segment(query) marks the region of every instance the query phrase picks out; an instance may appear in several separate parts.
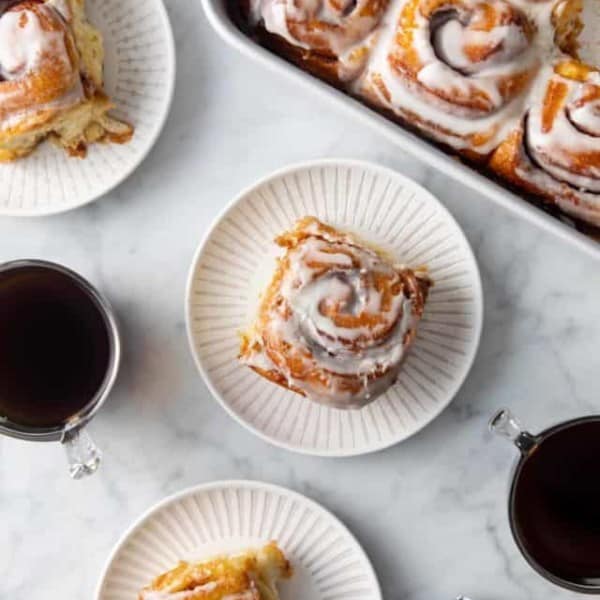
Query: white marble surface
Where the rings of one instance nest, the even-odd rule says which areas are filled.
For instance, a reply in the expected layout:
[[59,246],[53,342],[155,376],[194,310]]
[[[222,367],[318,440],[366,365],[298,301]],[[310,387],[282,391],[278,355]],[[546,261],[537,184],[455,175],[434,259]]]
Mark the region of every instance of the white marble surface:
[[[154,151],[138,171],[109,197],[72,214],[35,221],[0,219],[0,261],[20,257],[43,257],[65,263],[93,280],[113,301],[122,323],[125,360],[115,391],[91,428],[106,456],[98,475],[77,484],[68,479],[60,447],[0,439],[0,598],[92,600],[98,574],[113,544],[134,517],[166,495],[196,483],[225,478],[256,478],[284,485],[312,496],[339,515],[353,530],[373,560],[387,600],[447,600],[462,592],[477,600],[570,598],[574,595],[549,585],[528,568],[512,543],[506,517],[507,478],[515,454],[510,447],[486,434],[486,421],[497,406],[510,405],[533,428],[600,409],[597,393],[600,279],[596,262],[431,170],[316,99],[298,93],[292,85],[252,65],[222,44],[208,27],[197,0],[167,0],[177,42],[179,75],[172,115]],[[384,453],[338,461],[293,455],[265,444],[234,423],[210,396],[193,366],[184,332],[183,299],[186,275],[194,250],[210,222],[232,196],[263,174],[293,161],[332,156],[356,157],[381,162],[421,181],[445,203],[465,229],[479,259],[487,306],[481,349],[472,374],[449,409],[420,435]]]

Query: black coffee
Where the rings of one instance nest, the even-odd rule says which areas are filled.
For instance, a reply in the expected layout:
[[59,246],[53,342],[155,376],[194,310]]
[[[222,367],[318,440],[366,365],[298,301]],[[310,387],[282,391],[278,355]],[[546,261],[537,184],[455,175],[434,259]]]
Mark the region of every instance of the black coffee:
[[0,272],[0,417],[4,417],[14,424],[41,428],[59,426],[93,400],[109,369],[111,354],[109,331],[103,315],[92,297],[78,282],[67,275],[42,266],[30,266]]
[[516,522],[516,532],[530,558],[548,572],[563,580],[581,585],[600,585],[600,420],[584,421],[566,428],[560,428],[544,440],[525,461],[517,475],[513,497],[513,509]]

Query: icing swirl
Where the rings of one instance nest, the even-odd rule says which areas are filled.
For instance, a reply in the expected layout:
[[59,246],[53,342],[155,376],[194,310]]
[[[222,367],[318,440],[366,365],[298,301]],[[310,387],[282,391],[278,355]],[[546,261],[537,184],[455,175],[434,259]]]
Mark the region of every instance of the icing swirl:
[[378,26],[390,0],[250,0],[251,21],[255,24],[262,22],[267,30],[280,36],[294,46],[315,52],[327,58],[339,61],[339,70],[338,75],[344,79],[349,79],[356,75],[366,60],[366,49],[373,42],[371,35]]
[[311,217],[298,222],[294,230],[278,238],[278,243],[287,249],[262,304],[255,333],[242,350],[242,360],[263,374],[271,372],[271,378],[318,402],[343,408],[361,407],[386,391],[396,378],[407,348],[414,338],[416,325],[422,313],[429,282],[418,278],[412,271],[392,266],[372,250],[361,246],[349,235],[342,234]]
[[540,101],[533,104],[524,120],[522,139],[524,159],[517,169],[519,177],[540,189],[552,192],[556,202],[565,212],[600,225],[600,142],[600,74],[596,69],[575,61],[563,60],[554,65],[547,76]]
[[540,62],[534,44],[534,27],[524,12],[503,0],[406,0],[398,14],[397,23],[370,63],[360,87],[380,103],[413,122],[441,141],[456,148],[470,150],[483,155],[493,149],[502,138],[512,114],[521,108],[524,94]]
[[80,101],[83,96],[79,73],[78,57],[73,38],[61,13],[52,4],[27,0],[10,7],[0,15],[0,128],[5,129],[16,125],[33,113],[46,109],[50,110],[70,105]]
[[578,190],[600,193],[600,72],[581,64],[568,61],[557,64],[548,82],[542,102],[532,106],[526,119],[525,137],[524,141],[528,155],[538,166],[557,180]]

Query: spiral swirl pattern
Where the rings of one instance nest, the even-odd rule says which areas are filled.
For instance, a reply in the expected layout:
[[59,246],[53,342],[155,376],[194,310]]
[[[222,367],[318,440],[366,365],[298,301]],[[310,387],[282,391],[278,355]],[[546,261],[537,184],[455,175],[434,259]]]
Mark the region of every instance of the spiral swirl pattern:
[[521,91],[530,71],[522,66],[520,58],[529,48],[532,38],[532,28],[525,15],[504,1],[482,2],[457,1],[450,4],[445,0],[416,0],[406,6],[401,17],[403,27],[399,32],[391,60],[399,71],[412,79],[424,94],[433,96],[451,109],[468,116],[481,117],[497,110]]
[[[562,207],[567,212],[600,227],[596,194],[600,193],[596,146],[600,146],[596,75],[584,75],[585,81],[560,72],[554,76],[572,80],[561,118],[545,115],[544,120],[556,121],[552,128],[568,137],[564,152],[539,124],[541,105],[549,102],[537,92],[547,78],[547,72],[557,61],[577,63],[581,44],[589,57],[590,40],[580,40],[584,19],[583,0],[388,0],[370,5],[359,0],[241,0],[254,6],[254,23],[249,23],[243,10],[243,26],[249,26],[257,41],[310,73],[342,89],[389,118],[441,144],[446,151],[470,164],[477,170]],[[554,95],[564,84],[551,86]]]
[[242,360],[265,376],[318,402],[343,408],[360,407],[373,400],[394,382],[407,348],[414,338],[416,325],[422,314],[429,284],[427,278],[419,278],[412,270],[397,268],[384,260],[374,251],[361,246],[350,235],[342,234],[311,217],[298,222],[294,230],[278,238],[278,243],[287,249],[263,301],[255,330],[242,344]]
[[365,86],[367,92],[381,103],[450,146],[485,154],[499,142],[512,113],[520,109],[519,102],[535,73],[539,60],[533,43],[534,27],[522,10],[503,0],[409,0],[402,6],[396,27],[368,70]]
[[600,71],[575,60],[562,59],[544,71],[535,93],[536,99],[530,106],[521,123],[500,146],[491,158],[491,167],[499,174],[549,203],[558,206],[564,213],[600,228]]
[[43,110],[51,111],[77,103],[83,96],[79,74],[79,61],[76,46],[66,21],[54,5],[28,0],[9,6],[0,16],[0,128],[7,129],[14,127],[30,116]]
[[389,4],[389,0],[250,0],[250,15],[254,24],[262,23],[269,32],[276,34],[293,46],[308,51],[326,61],[334,61],[336,65],[336,76],[343,80],[350,80],[360,72],[366,61],[370,47],[374,39],[374,32]]
[[252,4],[252,14],[256,22],[263,20],[270,31],[276,32],[295,44],[299,44],[311,50],[338,57],[365,38],[377,26],[389,0],[254,0]]
[[585,192],[600,193],[600,72],[578,62],[568,61],[556,64],[546,87],[542,102],[532,107],[527,116],[524,138],[525,150],[534,164],[566,189],[570,187],[573,193]]

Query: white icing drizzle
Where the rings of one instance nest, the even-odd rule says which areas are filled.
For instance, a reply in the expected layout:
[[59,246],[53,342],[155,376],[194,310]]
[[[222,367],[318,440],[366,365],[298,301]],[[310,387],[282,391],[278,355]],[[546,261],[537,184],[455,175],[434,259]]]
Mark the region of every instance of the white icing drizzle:
[[292,16],[296,10],[293,1],[279,0],[268,1],[262,0],[254,0],[251,4],[251,21],[255,24],[262,20],[266,29],[271,32],[281,36],[291,43],[309,50],[308,45],[294,38],[289,31],[287,24],[288,15]]
[[596,137],[600,136],[600,100],[596,100],[593,102],[588,102],[580,106],[575,106],[569,110],[570,120],[577,126],[579,130]]
[[[4,81],[0,81],[0,114],[4,115],[0,127],[3,130],[16,125],[22,120],[44,109],[68,107],[78,102],[83,98],[83,90],[78,74],[72,73],[72,65],[66,45],[64,32],[60,30],[49,30],[44,28],[36,12],[29,9],[14,9],[3,13],[0,17],[0,75]],[[64,72],[68,77],[72,76],[69,89],[61,96],[41,104],[35,104],[35,98],[31,99],[27,96],[28,90],[24,80],[32,76],[44,67],[44,61],[48,61],[50,56],[55,66],[62,63]],[[61,5],[60,0],[52,1],[36,7],[50,22],[65,18],[58,11]],[[58,1],[58,9],[53,5]]]
[[[376,95],[381,103],[402,116],[418,115],[428,132],[439,140],[459,150],[470,149],[487,154],[514,128],[522,112],[527,93],[505,100],[499,87],[501,78],[533,69],[542,56],[537,43],[530,44],[521,28],[514,23],[499,26],[488,32],[465,29],[458,18],[450,18],[436,30],[437,48],[432,42],[431,22],[421,13],[416,14],[418,28],[414,30],[413,45],[423,67],[416,78],[423,88],[407,78],[399,77],[390,61],[390,55],[393,50],[398,23],[405,1],[395,2],[382,27],[386,31],[375,48],[362,78],[355,83],[354,90],[359,94],[368,91]],[[484,109],[451,102],[429,91],[451,92],[456,98],[470,98],[475,93],[488,99],[488,106]],[[472,45],[491,45],[497,49],[485,59],[474,64],[465,53],[465,47]],[[487,141],[474,147],[468,138],[489,132]],[[507,3],[497,0],[491,2],[492,8],[501,14],[507,11]],[[375,78],[380,78],[390,97],[385,97],[375,83]],[[477,11],[477,1],[463,2]]]
[[[376,34],[375,29],[385,6],[388,0],[326,0],[250,0],[250,19],[255,24],[262,22],[267,30],[282,37],[291,44],[304,49],[317,49],[318,51],[330,53],[339,60],[339,77],[348,81],[358,75],[365,63],[368,48],[375,42]],[[370,3],[374,4],[374,9],[367,7]]]
[[[521,10],[534,29],[530,40],[519,23],[506,19],[498,19],[498,26],[489,31],[477,27],[471,28],[464,13],[466,9],[476,16],[482,5],[480,0],[451,0],[439,6],[438,12],[452,13],[432,30],[432,22],[419,11],[412,45],[422,66],[414,80],[398,75],[391,60],[395,51],[395,40],[402,11],[410,0],[391,0],[380,21],[339,54],[339,76],[349,81],[348,90],[357,96],[365,95],[426,131],[430,136],[458,150],[473,150],[484,155],[492,151],[523,123],[523,115],[527,115],[527,138],[535,165],[524,153],[516,174],[553,198],[566,212],[600,225],[600,168],[597,161],[583,161],[588,167],[573,167],[573,154],[600,154],[600,101],[578,102],[585,87],[572,81],[565,109],[555,121],[550,132],[542,132],[539,122],[546,84],[552,75],[552,65],[565,58],[555,41],[553,18],[561,15],[567,4],[565,0],[510,0],[510,5]],[[303,21],[309,15],[317,15],[321,21],[346,25],[344,18],[332,11],[329,3],[318,0],[251,0],[255,22],[263,20],[265,27],[300,47],[315,49],[313,44],[297,40],[287,28],[291,20]],[[499,84],[501,79],[526,71],[534,72],[533,83],[514,97],[504,94]],[[488,99],[487,106],[476,108],[454,99],[469,98],[474,92]],[[358,67],[349,68],[349,57],[356,48],[369,49]],[[504,0],[486,0],[485,5],[501,15],[511,8]],[[466,49],[476,46],[496,49],[474,61]],[[337,35],[325,30],[322,35],[328,38],[330,47],[339,49]],[[589,76],[587,85],[600,85],[600,75],[594,73]],[[342,2],[342,11],[349,5]]]
[[[405,335],[416,327],[418,318],[413,309],[412,300],[405,295],[402,280],[396,269],[381,259],[374,251],[357,246],[352,238],[344,236],[328,239],[320,232],[318,237],[308,237],[286,254],[288,265],[281,280],[276,302],[270,306],[267,329],[258,333],[258,343],[263,350],[243,359],[246,364],[268,370],[276,370],[286,378],[290,386],[302,390],[310,399],[326,404],[344,408],[361,407],[385,391],[396,378],[406,350]],[[398,285],[397,293],[392,296],[387,307],[383,306],[384,294],[375,285],[376,276],[381,276]],[[286,368],[288,354],[284,349],[290,347],[304,360],[301,371]],[[360,379],[358,389],[350,389],[345,378]],[[318,370],[326,379],[326,386],[312,377]],[[271,339],[277,340],[277,344],[268,344]]]
[[[351,80],[350,91],[358,95],[375,95],[381,104],[411,120],[411,114],[418,115],[425,129],[440,141],[460,150],[473,149],[481,153],[487,153],[494,149],[518,123],[530,100],[527,90],[511,101],[505,101],[498,86],[499,78],[513,73],[536,68],[536,63],[548,60],[557,53],[551,19],[556,2],[539,0],[511,0],[534,25],[535,32],[531,43],[526,39],[521,28],[514,23],[502,24],[489,32],[467,29],[456,19],[449,19],[437,32],[438,52],[445,60],[440,60],[432,46],[430,23],[421,14],[414,44],[424,67],[418,75],[418,83],[433,90],[452,90],[465,97],[477,90],[489,97],[489,107],[483,111],[453,104],[433,94],[425,94],[418,85],[398,78],[391,67],[389,59],[401,12],[408,0],[391,0],[379,22],[366,28],[358,39],[354,28],[350,36],[347,27],[351,21],[342,14],[350,4],[349,0],[341,3],[341,12],[332,8],[333,2],[322,0],[250,0],[253,23],[262,22],[267,30],[283,37],[292,44],[307,49],[314,49],[314,40],[305,41],[293,36],[289,29],[289,22],[304,23],[309,15],[321,21],[338,24],[345,34],[328,30],[319,32],[340,59],[339,74],[342,79]],[[499,48],[486,59],[474,65],[464,53],[465,46],[495,44]],[[489,131],[489,140],[472,149],[469,137]],[[357,48],[368,49],[368,57],[364,57],[358,66],[349,59]],[[506,11],[508,4],[499,0],[489,0],[496,11]],[[385,97],[374,83],[374,77],[380,78],[391,98]],[[476,10],[478,0],[465,0],[462,5]],[[455,9],[455,5],[448,3],[447,10]],[[426,123],[431,123],[436,127],[428,128]]]
[[[291,43],[307,49],[311,48],[310,44],[302,40],[300,35],[296,36],[292,34],[288,25],[289,22],[300,24],[310,21],[322,23],[330,26],[317,33],[324,39],[328,48],[338,57],[347,51],[364,37],[369,34],[379,19],[375,17],[360,16],[362,7],[366,4],[365,0],[304,0],[299,2],[295,0],[251,0],[251,15],[253,22],[257,23],[262,20],[268,30],[283,37]],[[303,33],[307,33],[308,28],[301,28]]]
[[179,563],[174,569],[160,576],[152,583],[140,591],[138,600],[200,600],[208,598],[223,600],[260,600],[264,597],[277,598],[276,581],[291,577],[291,568],[285,557],[274,541],[257,550],[248,550],[208,559],[201,557],[192,557]]
[[[593,94],[600,94],[600,73],[591,71],[584,83],[565,78],[554,72],[553,66],[547,66],[541,76],[535,94],[536,99],[529,111],[525,121],[523,154],[517,169],[518,176],[542,190],[552,193],[556,202],[566,212],[600,226],[600,156],[600,99],[593,98]],[[566,86],[568,91],[548,130],[544,130],[542,124],[544,96],[548,87],[554,81]],[[583,154],[595,155],[596,160],[577,160],[577,156]]]
[[61,40],[61,32],[45,31],[42,27],[37,15],[28,9],[19,11],[9,11],[0,17],[0,75],[7,80],[16,79],[38,68],[42,54],[51,50],[56,55],[58,59],[68,61],[68,57]]
[[[506,62],[514,60],[520,53],[527,51],[528,42],[522,30],[514,24],[499,26],[489,31],[465,30],[457,19],[452,19],[440,28],[438,35],[439,54],[443,55],[446,63],[456,70],[471,74],[479,72],[480,76],[484,72],[491,75],[507,71]],[[464,46],[479,46],[498,47],[499,50],[482,61],[475,65],[465,53]]]

